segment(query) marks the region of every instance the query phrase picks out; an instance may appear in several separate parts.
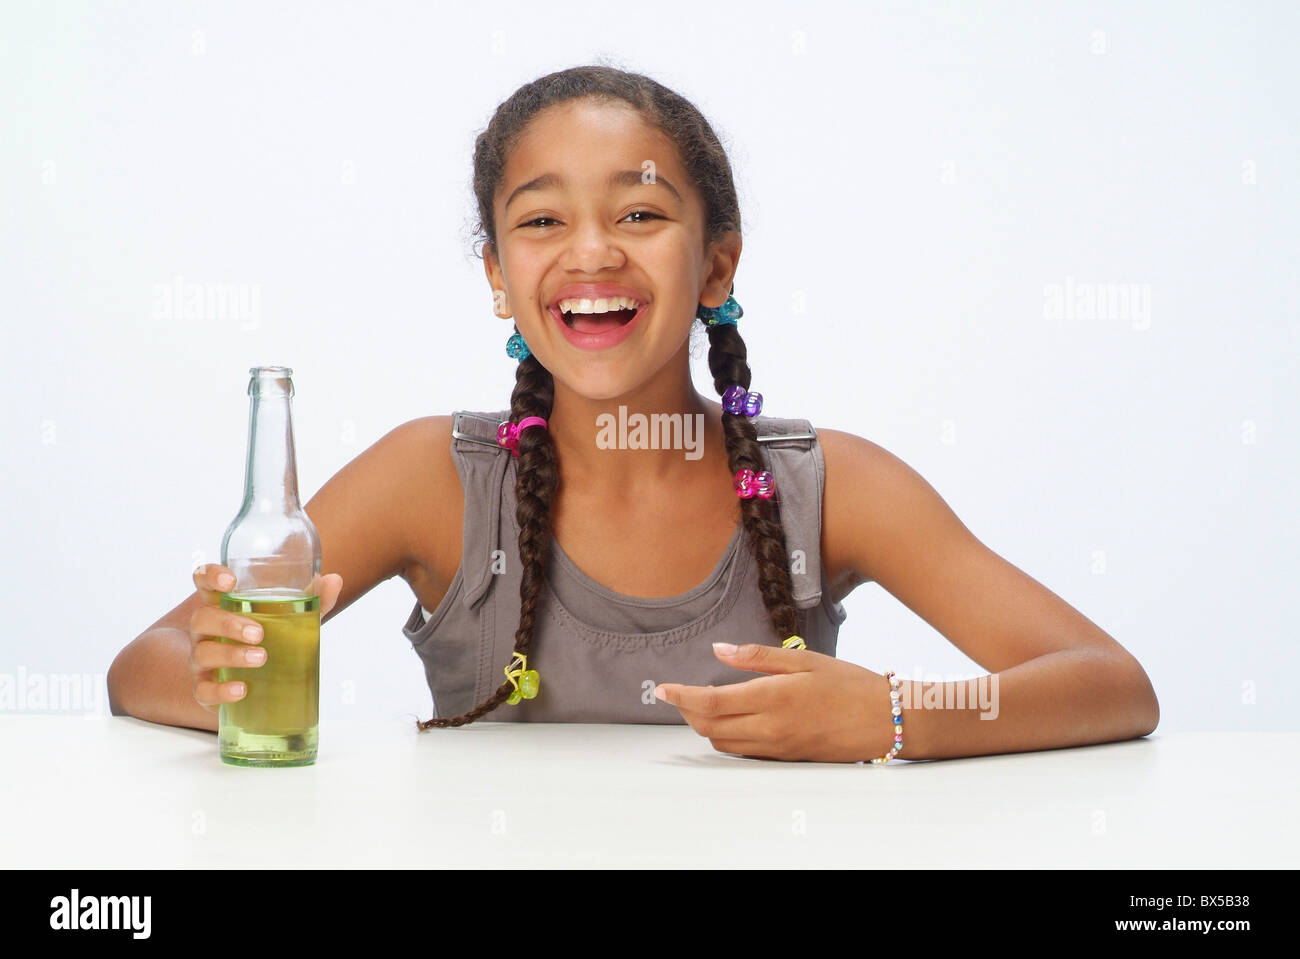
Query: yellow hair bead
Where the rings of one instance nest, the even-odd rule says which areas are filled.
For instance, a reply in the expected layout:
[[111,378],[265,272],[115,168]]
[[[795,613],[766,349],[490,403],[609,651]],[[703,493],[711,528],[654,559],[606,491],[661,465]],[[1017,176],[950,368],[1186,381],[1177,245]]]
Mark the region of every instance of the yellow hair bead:
[[504,670],[506,676],[514,688],[507,698],[507,704],[516,705],[524,698],[531,699],[536,697],[539,691],[540,679],[537,670],[527,669],[526,656],[516,650],[512,661]]
[[782,648],[807,649],[806,645],[803,639],[797,635],[793,635],[782,642]]

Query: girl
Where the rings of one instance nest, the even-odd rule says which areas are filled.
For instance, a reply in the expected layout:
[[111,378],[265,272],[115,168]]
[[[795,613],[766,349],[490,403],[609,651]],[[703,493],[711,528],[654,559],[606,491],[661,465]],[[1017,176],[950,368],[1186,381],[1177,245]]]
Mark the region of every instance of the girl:
[[[325,577],[322,608],[326,619],[393,574],[404,575],[418,600],[403,630],[424,663],[437,714],[419,728],[458,726],[478,720],[686,723],[721,751],[754,757],[841,762],[942,758],[1098,743],[1147,735],[1159,722],[1156,696],[1141,664],[1098,626],[979,542],[924,479],[888,451],[858,436],[764,414],[752,381],[733,283],[741,250],[740,216],[729,162],[712,128],[690,103],[651,79],[603,65],[554,72],[519,89],[501,105],[475,145],[474,182],[495,313],[515,321],[506,351],[518,370],[509,409],[426,418],[399,427],[339,472],[306,507],[338,572]],[[214,681],[219,666],[249,666],[240,646],[216,641],[249,623],[218,608],[220,566],[195,572],[196,593],[121,654],[108,676],[116,710],[215,729],[216,706],[244,694],[241,685]],[[991,675],[957,684],[914,684],[834,658],[844,595],[874,580],[940,631]],[[143,671],[180,685],[178,626],[187,622],[191,698],[178,720],[129,678]],[[699,396],[690,377],[689,333],[697,320],[708,330],[710,371],[721,404]]]

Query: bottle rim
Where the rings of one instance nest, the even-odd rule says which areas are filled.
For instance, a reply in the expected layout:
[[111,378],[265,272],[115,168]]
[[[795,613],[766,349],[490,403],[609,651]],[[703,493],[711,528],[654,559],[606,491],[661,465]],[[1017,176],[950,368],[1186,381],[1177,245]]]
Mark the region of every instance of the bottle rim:
[[283,366],[260,366],[250,368],[250,376],[247,393],[251,397],[283,398],[292,399],[296,392],[291,368]]

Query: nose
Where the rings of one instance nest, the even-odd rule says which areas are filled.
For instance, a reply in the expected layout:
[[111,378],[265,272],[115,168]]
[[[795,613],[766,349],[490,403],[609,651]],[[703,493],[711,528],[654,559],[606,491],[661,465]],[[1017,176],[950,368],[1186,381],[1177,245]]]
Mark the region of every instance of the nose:
[[588,221],[583,225],[578,226],[570,235],[570,242],[563,258],[563,265],[567,268],[581,272],[595,273],[605,269],[617,269],[625,264],[626,256],[615,234],[596,221]]

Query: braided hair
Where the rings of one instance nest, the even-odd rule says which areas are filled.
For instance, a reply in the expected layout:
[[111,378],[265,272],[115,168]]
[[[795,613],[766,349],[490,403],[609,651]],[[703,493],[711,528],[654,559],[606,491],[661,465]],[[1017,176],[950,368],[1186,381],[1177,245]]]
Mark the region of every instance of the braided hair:
[[[606,65],[584,65],[551,73],[521,87],[498,107],[485,130],[475,140],[473,185],[479,212],[477,232],[495,251],[496,229],[493,202],[510,151],[538,112],[560,103],[581,99],[628,104],[677,145],[686,172],[702,197],[705,211],[704,248],[728,231],[740,231],[740,212],[729,160],[714,130],[693,104],[649,77]],[[526,429],[519,434],[516,485],[519,550],[522,566],[520,618],[513,650],[529,655],[552,546],[550,514],[559,485],[557,451],[549,429]],[[779,521],[777,500],[757,497],[738,498],[746,538],[758,564],[761,595],[776,636],[782,639],[798,632],[784,532]],[[745,344],[735,324],[708,325],[708,365],[719,397],[734,383],[748,391],[752,381]],[[512,423],[532,415],[550,419],[554,397],[554,379],[533,354],[519,362],[510,406]],[[755,427],[745,415],[721,413],[730,471],[765,469]],[[460,726],[473,722],[505,702],[515,686],[507,679],[488,699],[462,715],[416,722],[419,729]]]

